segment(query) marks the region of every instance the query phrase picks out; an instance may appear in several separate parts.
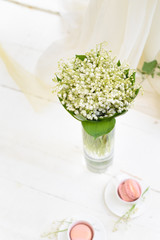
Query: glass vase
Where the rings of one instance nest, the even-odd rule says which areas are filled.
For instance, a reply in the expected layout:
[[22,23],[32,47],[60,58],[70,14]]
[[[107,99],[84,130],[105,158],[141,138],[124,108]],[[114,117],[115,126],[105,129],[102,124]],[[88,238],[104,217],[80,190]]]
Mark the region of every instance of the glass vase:
[[97,173],[102,173],[106,171],[108,167],[112,164],[113,159],[114,145],[115,132],[115,128],[110,132],[109,133],[102,136],[96,138],[90,135],[85,131],[83,127],[82,128],[83,144],[84,156],[87,168],[91,171]]

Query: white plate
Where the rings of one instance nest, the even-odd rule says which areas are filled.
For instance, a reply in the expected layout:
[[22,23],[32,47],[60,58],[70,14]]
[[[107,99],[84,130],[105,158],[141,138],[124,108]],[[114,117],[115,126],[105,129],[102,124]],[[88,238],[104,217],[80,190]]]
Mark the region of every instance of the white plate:
[[[92,216],[80,215],[72,217],[71,217],[66,220],[70,222],[70,221],[74,222],[72,221],[77,221],[81,220],[89,222],[93,227],[94,231],[94,235],[93,240],[106,240],[106,233],[105,229],[103,225],[99,220]],[[60,232],[58,235],[58,240],[68,240],[67,237],[67,231],[63,232]],[[69,224],[68,223],[64,223],[61,227],[62,230],[69,227]]]
[[[121,216],[127,212],[132,206],[132,204],[124,203],[117,198],[116,191],[117,181],[121,182],[123,180],[127,178],[131,178],[130,176],[126,175],[120,175],[116,177],[111,179],[109,183],[107,185],[105,189],[104,196],[105,203],[109,210],[116,215],[120,217]],[[149,190],[145,193],[144,198],[140,198],[136,204],[135,210],[136,208],[136,210],[134,214],[131,214],[131,218],[134,218],[143,214],[149,205],[151,199],[150,192]],[[142,193],[143,193],[148,186],[143,181],[139,181],[140,185],[141,183]],[[135,180],[137,180],[136,178]]]

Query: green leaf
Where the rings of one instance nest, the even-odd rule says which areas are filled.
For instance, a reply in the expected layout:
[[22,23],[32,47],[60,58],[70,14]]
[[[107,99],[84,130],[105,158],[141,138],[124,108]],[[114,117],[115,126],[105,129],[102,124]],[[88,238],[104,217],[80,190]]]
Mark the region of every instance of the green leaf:
[[105,119],[100,121],[83,121],[82,124],[83,127],[86,132],[90,135],[96,138],[105,134],[109,133],[114,127],[116,122],[115,118],[107,118],[109,119]]
[[60,82],[62,81],[56,74],[57,81]]
[[150,75],[153,75],[153,73],[158,63],[157,64],[157,60],[154,60],[150,62],[144,62],[142,69],[143,72]]
[[136,73],[135,71],[130,77],[130,80],[131,82],[133,86],[135,82],[135,77]]
[[64,108],[65,108],[66,111],[70,114],[76,119],[80,121],[87,121],[87,119],[81,115],[80,114],[76,115],[73,111],[69,111],[66,106],[65,104],[62,104],[62,100],[60,97],[59,100]]
[[122,65],[121,64],[120,60],[118,60],[117,65],[118,67]]
[[135,97],[138,95],[140,88],[139,88],[135,90]]
[[76,55],[76,58],[78,58],[83,61],[84,61],[85,57],[86,58],[88,57],[84,55]]
[[129,69],[126,69],[125,71],[124,69],[124,73],[126,77],[127,79],[129,75]]
[[157,75],[160,76],[160,72],[158,72]]

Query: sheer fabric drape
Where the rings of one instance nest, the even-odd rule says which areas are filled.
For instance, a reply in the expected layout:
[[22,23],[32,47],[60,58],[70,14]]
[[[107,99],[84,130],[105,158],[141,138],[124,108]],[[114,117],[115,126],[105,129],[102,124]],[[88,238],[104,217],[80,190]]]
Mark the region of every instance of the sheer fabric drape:
[[108,41],[108,49],[112,49],[113,54],[119,56],[117,57],[128,62],[132,67],[136,68],[141,59],[142,61],[147,60],[149,61],[155,58],[160,48],[160,35],[159,31],[160,17],[160,1],[156,0],[112,0],[103,0],[77,1],[66,0],[61,2],[62,9],[61,11],[62,19],[64,20],[66,29],[66,36],[58,41],[52,43],[41,56],[37,65],[36,73],[43,78],[44,81],[50,81],[56,69],[58,59],[62,57],[70,56],[75,53],[81,53],[93,47],[98,43],[105,41]]

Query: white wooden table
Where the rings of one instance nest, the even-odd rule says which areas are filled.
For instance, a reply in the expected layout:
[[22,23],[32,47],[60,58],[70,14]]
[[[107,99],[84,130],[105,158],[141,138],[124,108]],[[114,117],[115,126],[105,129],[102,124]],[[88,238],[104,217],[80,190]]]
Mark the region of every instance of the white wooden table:
[[[52,221],[81,213],[92,215],[98,218],[104,225],[108,234],[108,240],[119,239],[150,239],[159,240],[160,238],[160,162],[160,121],[156,119],[131,109],[127,114],[117,119],[116,130],[115,156],[114,163],[105,174],[95,174],[88,171],[83,163],[81,128],[80,123],[73,119],[69,115],[55,99],[43,112],[37,113],[33,110],[29,102],[21,91],[17,91],[18,87],[11,78],[7,72],[2,62],[0,62],[0,240],[40,240],[45,227],[50,225]],[[46,31],[46,35],[51,37],[53,33],[51,30],[52,24],[51,19],[58,22],[54,26],[57,30],[59,37],[62,33],[58,28],[59,17],[45,14],[40,12],[36,12],[39,23],[34,22],[37,28],[37,33],[24,21],[24,26],[18,24],[18,17],[22,17],[22,13],[26,16],[30,13],[30,19],[34,19],[34,12],[28,9],[24,9],[1,0],[0,5],[0,32],[3,33],[0,37],[0,41],[9,49],[14,57],[23,64],[31,71],[37,59],[40,54],[50,42],[51,38],[46,38],[37,43],[40,33],[40,21],[45,21],[48,25]],[[105,206],[103,195],[105,186],[110,181],[111,177],[124,171],[141,178],[151,186],[152,203],[149,209],[141,216],[131,221],[129,225],[122,224],[116,233],[112,231],[114,223],[117,219]],[[36,57],[32,59],[32,65],[30,61],[29,53]],[[41,103],[45,102],[45,99],[35,99]],[[12,16],[16,16],[17,22],[14,22]],[[11,34],[11,30],[16,32],[16,36]],[[21,27],[25,32],[17,30]],[[12,27],[8,27],[11,20]],[[37,98],[33,94],[32,98]]]

